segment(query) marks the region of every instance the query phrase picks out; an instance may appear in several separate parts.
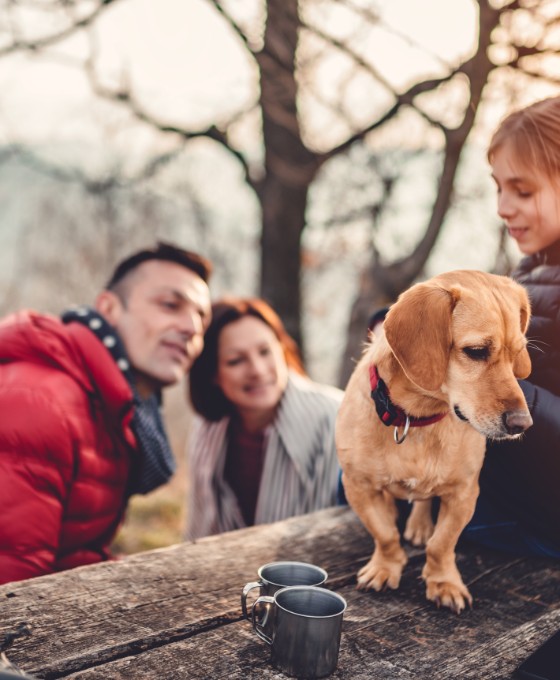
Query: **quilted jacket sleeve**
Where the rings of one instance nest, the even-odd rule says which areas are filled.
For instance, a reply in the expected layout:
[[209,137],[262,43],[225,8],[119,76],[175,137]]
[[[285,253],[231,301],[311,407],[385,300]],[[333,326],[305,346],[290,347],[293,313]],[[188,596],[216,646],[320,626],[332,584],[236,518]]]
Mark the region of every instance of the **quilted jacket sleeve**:
[[489,442],[487,453],[481,476],[481,492],[505,510],[512,518],[516,518],[532,532],[559,545],[560,507],[558,500],[558,482],[560,478],[560,397],[545,389],[526,380],[521,380],[520,385],[525,395],[534,423],[520,439]]
[[73,445],[66,417],[52,395],[44,394],[38,384],[35,388],[0,389],[0,412],[1,416],[0,435],[0,583],[23,579],[52,572],[60,537],[62,514],[73,472]]
[[[560,397],[546,389],[534,384],[527,380],[521,380],[519,383],[523,391],[532,417],[534,422],[533,426],[534,430],[539,433],[538,438],[542,446],[550,446],[554,441],[554,449],[560,441]],[[560,459],[560,452],[558,456]]]

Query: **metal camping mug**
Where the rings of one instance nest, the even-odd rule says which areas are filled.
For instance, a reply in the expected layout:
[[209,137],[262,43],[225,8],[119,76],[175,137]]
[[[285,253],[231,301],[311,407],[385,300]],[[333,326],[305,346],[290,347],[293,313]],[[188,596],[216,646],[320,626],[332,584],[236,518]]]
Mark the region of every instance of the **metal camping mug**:
[[324,677],[334,672],[337,666],[343,615],[348,603],[339,595],[329,590],[312,586],[296,586],[279,590],[272,596],[261,596],[254,603],[252,609],[252,622],[257,635],[271,646],[271,663],[279,670],[291,676],[311,679]]
[[272,595],[277,591],[286,587],[305,585],[306,586],[322,586],[328,578],[327,572],[318,566],[302,562],[292,561],[282,561],[264,564],[256,571],[260,580],[248,583],[244,586],[241,597],[243,616],[249,620],[247,608],[247,595],[252,589],[260,588],[260,595]]

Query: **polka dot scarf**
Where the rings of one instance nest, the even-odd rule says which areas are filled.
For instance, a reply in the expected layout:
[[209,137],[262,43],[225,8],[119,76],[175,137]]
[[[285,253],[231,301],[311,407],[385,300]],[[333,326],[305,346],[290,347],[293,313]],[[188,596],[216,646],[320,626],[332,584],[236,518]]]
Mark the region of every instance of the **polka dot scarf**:
[[108,350],[130,385],[133,393],[134,411],[131,426],[138,442],[141,458],[132,469],[129,484],[129,495],[136,493],[145,494],[168,481],[176,469],[176,463],[170,448],[161,414],[161,394],[157,393],[146,399],[141,398],[136,389],[133,373],[123,344],[115,329],[94,309],[81,305],[64,312],[61,318],[64,323],[77,322],[89,328]]

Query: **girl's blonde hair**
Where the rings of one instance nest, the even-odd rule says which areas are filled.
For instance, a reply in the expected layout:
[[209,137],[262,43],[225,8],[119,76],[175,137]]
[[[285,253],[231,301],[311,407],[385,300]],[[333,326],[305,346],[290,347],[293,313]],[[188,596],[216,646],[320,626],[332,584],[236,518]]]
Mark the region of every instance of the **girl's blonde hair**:
[[496,151],[505,144],[509,144],[517,161],[532,170],[546,174],[551,179],[560,177],[560,97],[552,97],[538,102],[510,114],[503,120],[495,132],[490,143],[487,156],[490,163]]

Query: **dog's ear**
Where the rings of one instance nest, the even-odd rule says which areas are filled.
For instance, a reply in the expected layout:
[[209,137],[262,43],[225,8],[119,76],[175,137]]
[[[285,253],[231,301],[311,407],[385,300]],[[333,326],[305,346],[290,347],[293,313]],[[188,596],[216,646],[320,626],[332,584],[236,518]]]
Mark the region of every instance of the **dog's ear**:
[[521,288],[520,295],[521,295],[520,316],[520,320],[521,330],[524,335],[528,328],[530,317],[530,304],[528,296],[524,288]]
[[389,345],[406,376],[420,388],[430,391],[436,391],[445,380],[452,342],[451,321],[453,310],[461,294],[460,286],[454,286],[450,289],[446,289],[436,284],[428,282],[414,285],[402,294],[389,311],[384,323],[384,330]]
[[513,364],[513,372],[516,378],[521,379],[527,378],[530,374],[532,369],[531,360],[527,350],[523,349],[515,358]]
[[[525,349],[514,358],[513,369],[515,377],[519,379],[523,379],[529,376],[531,371],[531,361],[528,353],[526,349]],[[525,289],[520,286],[518,288],[521,299],[520,306],[520,324],[522,333],[525,334],[528,328],[530,317],[530,304],[528,296]]]

